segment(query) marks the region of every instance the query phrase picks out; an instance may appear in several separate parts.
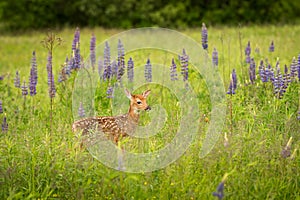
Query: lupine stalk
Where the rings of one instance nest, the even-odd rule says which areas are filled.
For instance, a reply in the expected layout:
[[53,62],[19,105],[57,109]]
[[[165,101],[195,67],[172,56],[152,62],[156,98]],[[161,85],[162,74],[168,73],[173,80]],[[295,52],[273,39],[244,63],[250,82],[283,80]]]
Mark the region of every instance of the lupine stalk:
[[150,61],[149,57],[145,66],[145,78],[146,82],[152,82],[152,66],[150,62]]
[[274,52],[275,49],[274,42],[272,41],[269,47],[269,52]]
[[212,195],[216,197],[220,200],[222,200],[224,197],[224,181],[221,181],[217,187],[216,192],[212,192],[214,193]]
[[259,70],[259,74],[262,82],[267,82],[268,80],[267,73],[267,69],[265,68],[263,60],[260,61]]
[[107,98],[113,98],[114,97],[113,94],[113,87],[111,86],[109,86],[106,93],[107,94]]
[[125,72],[125,60],[124,55],[125,57],[125,52],[124,47],[120,39],[118,41],[118,64],[117,62],[118,66],[118,73],[117,78],[119,81],[124,74]]
[[293,57],[292,62],[290,68],[290,73],[292,82],[293,80],[294,82],[297,75],[297,70],[298,72],[297,67],[297,61],[295,57]]
[[22,92],[22,96],[25,98],[28,94],[28,88],[27,90],[28,86],[27,88],[26,83],[24,80],[22,87],[21,85]]
[[20,76],[18,71],[16,71],[16,75],[14,79],[14,83],[15,87],[20,88],[21,84],[20,83]]
[[298,79],[300,82],[300,55],[299,53],[298,58],[297,68],[298,70]]
[[134,63],[131,57],[130,57],[127,64],[127,75],[129,82],[133,82],[134,76]]
[[51,53],[49,53],[47,62],[47,66],[48,80],[48,87],[49,95],[51,99],[55,97],[56,90],[55,88],[54,77],[52,69],[52,57]]
[[235,94],[235,90],[237,89],[237,76],[235,70],[236,69],[233,69],[230,77],[230,82],[229,87],[227,93],[228,94]]
[[36,55],[34,50],[33,53],[31,62],[31,66],[29,79],[29,83],[30,95],[32,96],[36,95],[36,88],[38,76],[37,77],[37,72]]
[[246,63],[250,63],[251,61],[250,55],[251,53],[251,49],[250,42],[249,40],[245,49]]
[[93,33],[90,41],[90,58],[91,64],[93,71],[95,70],[96,60],[96,52],[95,54],[96,46],[96,38],[94,34]]
[[253,85],[256,79],[256,66],[255,62],[253,58],[252,57],[249,65],[249,73],[250,81]]
[[112,74],[111,64],[110,57],[110,48],[108,42],[105,43],[104,54],[104,66],[103,79],[105,80],[109,80],[111,78]]
[[7,132],[8,130],[8,125],[6,116],[4,116],[2,124],[2,132]]
[[215,47],[212,53],[212,60],[213,66],[217,67],[218,65],[218,52]]
[[172,60],[172,63],[170,67],[170,75],[171,81],[173,81],[178,80],[177,75],[177,68],[176,64],[174,60],[174,57]]
[[204,50],[208,49],[208,33],[205,23],[202,23],[202,46]]
[[81,101],[78,109],[78,113],[79,117],[83,118],[84,116],[85,118],[85,111],[82,103]]
[[187,81],[188,79],[188,69],[189,57],[186,53],[185,49],[183,49],[182,55],[179,55],[179,58],[181,66],[181,73],[183,76],[183,81]]
[[0,114],[4,113],[3,112],[3,110],[2,101],[0,99]]

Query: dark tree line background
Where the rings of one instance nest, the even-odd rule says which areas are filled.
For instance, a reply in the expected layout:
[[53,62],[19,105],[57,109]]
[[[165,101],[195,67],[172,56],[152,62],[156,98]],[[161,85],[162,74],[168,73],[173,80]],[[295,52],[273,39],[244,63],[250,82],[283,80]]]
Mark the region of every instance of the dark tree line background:
[[16,30],[70,26],[78,26],[82,27],[87,26],[101,26],[107,28],[126,28],[150,26],[156,26],[174,28],[197,27],[201,26],[202,22],[209,24],[225,24],[229,25],[246,24],[292,24],[300,22],[300,4],[299,0],[204,0],[187,0],[185,1],[173,0],[92,0],[0,0],[0,23],[2,29],[12,30]]

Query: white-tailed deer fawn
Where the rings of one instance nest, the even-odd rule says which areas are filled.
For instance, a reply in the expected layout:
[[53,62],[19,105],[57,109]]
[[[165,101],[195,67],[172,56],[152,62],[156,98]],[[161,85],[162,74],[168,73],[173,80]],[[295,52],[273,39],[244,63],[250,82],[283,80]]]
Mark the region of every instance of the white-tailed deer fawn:
[[[130,105],[128,113],[122,115],[114,116],[88,117],[90,118],[82,119],[73,123],[72,128],[74,132],[82,131],[82,136],[86,136],[88,137],[94,133],[98,131],[102,132],[110,139],[117,143],[120,137],[124,137],[128,135],[133,132],[138,124],[139,118],[139,111],[144,110],[148,110],[152,109],[148,105],[146,101],[147,98],[150,93],[150,90],[146,90],[141,94],[131,94],[126,88],[125,91],[126,95],[130,100]],[[83,140],[83,144],[85,145],[86,140]]]

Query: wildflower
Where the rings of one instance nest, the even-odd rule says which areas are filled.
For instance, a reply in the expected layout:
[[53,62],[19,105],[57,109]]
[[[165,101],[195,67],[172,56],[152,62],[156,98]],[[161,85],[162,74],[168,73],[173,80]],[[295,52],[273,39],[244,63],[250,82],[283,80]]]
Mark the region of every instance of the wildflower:
[[4,75],[1,75],[0,77],[0,81],[4,80]]
[[298,79],[300,82],[300,53],[298,56],[298,61],[297,65],[298,71]]
[[71,73],[71,68],[69,64],[69,60],[67,56],[64,64],[65,72],[66,75],[70,75]]
[[227,94],[235,94],[235,91],[237,87],[237,78],[236,73],[234,68],[233,70],[230,77],[230,84],[228,89]]
[[118,72],[119,70],[118,69],[119,67],[115,60],[113,62],[112,60],[111,66],[112,72],[112,76],[116,76],[117,77],[118,76]]
[[263,60],[260,61],[259,70],[259,74],[262,82],[267,82],[268,81],[267,72],[267,68],[266,70],[264,64]]
[[22,92],[22,96],[26,97],[28,95],[28,91],[25,80],[22,86],[21,85]]
[[36,95],[36,82],[35,75],[36,77],[35,73],[34,68],[31,68],[30,72],[29,81],[29,85],[30,95],[32,96]]
[[4,113],[3,112],[2,101],[0,99],[0,114]]
[[177,69],[176,71],[177,68],[173,57],[172,62],[172,63],[170,67],[170,73],[171,81],[173,81],[178,80],[177,75]]
[[51,53],[49,53],[47,61],[47,65],[48,81],[48,86],[49,90],[48,88],[50,98],[54,98],[55,96],[56,91],[54,81],[54,77],[52,69],[52,57]]
[[118,71],[117,78],[119,81],[124,74],[125,72],[125,60],[124,55],[125,57],[125,52],[124,47],[120,39],[118,41],[118,61],[117,66],[118,64]]
[[216,49],[215,47],[212,53],[212,60],[213,66],[218,66],[218,53]]
[[216,191],[217,189],[217,191],[212,193],[212,195],[216,197],[220,200],[222,200],[224,197],[224,181],[221,181],[217,187]]
[[281,156],[284,158],[290,157],[291,155],[291,146],[292,138],[291,136],[287,144],[283,149],[281,152]]
[[14,83],[15,87],[20,88],[20,76],[18,71],[16,71],[16,75],[14,79]]
[[253,58],[251,58],[249,68],[249,73],[250,81],[253,85],[256,79],[256,66],[255,62]]
[[273,82],[275,78],[274,75],[274,70],[269,63],[267,69],[266,67],[266,72],[267,80],[269,80]]
[[79,117],[83,118],[84,116],[85,118],[85,111],[82,103],[81,101],[78,109],[78,113]]
[[106,80],[111,78],[112,74],[111,64],[110,57],[110,48],[108,43],[106,40],[104,51],[104,66],[103,79]]
[[113,94],[113,87],[109,86],[106,93],[107,94],[107,98],[113,98],[114,97]]
[[94,34],[93,33],[90,41],[90,58],[92,69],[94,70],[96,62],[96,54],[95,56],[96,52],[95,54],[96,44],[96,38]]
[[297,65],[297,61],[295,57],[293,57],[292,62],[290,68],[290,72],[291,80],[294,81],[297,75],[297,70],[298,72]]
[[269,47],[269,52],[274,52],[275,47],[274,46],[274,42],[272,41]]
[[297,116],[297,120],[300,120],[300,108],[297,114],[299,114]]
[[250,58],[251,51],[250,42],[249,40],[248,43],[245,49],[246,61],[246,63],[250,63],[251,59]]
[[74,37],[72,45],[72,51],[75,51],[76,50],[78,46],[76,45],[79,43],[80,39],[80,31],[78,27],[77,27],[74,34]]
[[188,69],[189,57],[186,53],[185,49],[183,49],[182,55],[179,55],[179,58],[181,66],[181,73],[183,76],[183,81],[187,81],[188,79]]
[[103,61],[99,59],[98,62],[98,72],[100,79],[104,76],[102,76],[103,65]]
[[6,116],[4,116],[2,124],[2,132],[7,132],[8,130],[8,125]]
[[207,29],[205,23],[202,23],[202,46],[205,51],[208,47],[208,34]]
[[130,57],[127,64],[127,75],[129,82],[133,82],[134,74],[134,63],[131,57]]
[[150,61],[149,57],[145,66],[145,78],[146,82],[152,82],[152,66],[150,62]]
[[37,83],[37,78],[38,80],[37,70],[36,55],[35,51],[33,51],[32,56],[31,63],[31,67],[33,75],[32,80],[32,84],[33,82],[36,87]]

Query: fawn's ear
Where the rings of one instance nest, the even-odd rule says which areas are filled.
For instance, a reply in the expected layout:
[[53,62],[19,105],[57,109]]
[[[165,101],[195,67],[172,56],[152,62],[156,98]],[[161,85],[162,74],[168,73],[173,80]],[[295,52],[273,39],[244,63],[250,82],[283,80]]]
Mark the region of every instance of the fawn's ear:
[[125,88],[125,93],[128,99],[129,98],[131,101],[132,96],[130,92],[126,89]]
[[147,97],[151,92],[151,90],[147,90],[143,92],[142,95],[144,98],[148,98]]

